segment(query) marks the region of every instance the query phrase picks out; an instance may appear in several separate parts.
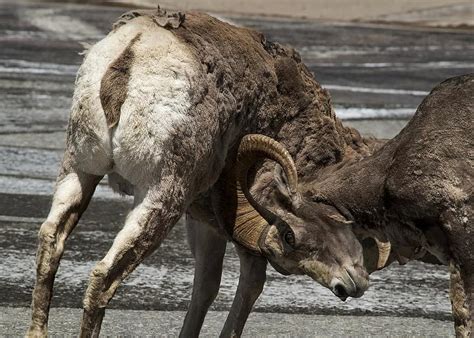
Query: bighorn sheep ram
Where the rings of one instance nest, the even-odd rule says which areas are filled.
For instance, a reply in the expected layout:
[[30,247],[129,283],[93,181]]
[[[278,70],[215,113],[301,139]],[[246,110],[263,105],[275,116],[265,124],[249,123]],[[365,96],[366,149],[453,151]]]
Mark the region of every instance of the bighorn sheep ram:
[[[374,238],[386,248],[386,253],[390,255],[387,263],[398,260],[402,265],[413,259],[425,259],[426,252],[435,257],[443,264],[450,265],[451,275],[451,296],[457,336],[473,336],[472,325],[474,318],[474,145],[474,73],[449,79],[436,86],[419,106],[413,118],[401,132],[372,155],[360,161],[320,169],[318,180],[313,182],[313,192],[308,192],[316,201],[324,201],[342,212],[345,217],[353,222],[353,230],[361,241],[368,237]],[[368,272],[385,267],[385,265],[376,266],[375,261],[369,262],[370,255],[365,253]]]
[[[394,260],[423,259],[427,251],[443,263],[451,263],[453,307],[458,335],[469,334],[474,305],[472,185],[473,144],[472,125],[474,81],[472,75],[444,82],[425,100],[408,126],[390,142],[363,139],[355,130],[343,127],[332,110],[328,93],[320,87],[293,50],[266,41],[262,35],[247,29],[234,27],[200,13],[170,14],[155,12],[136,11],[125,14],[109,35],[90,50],[78,74],[68,131],[67,148],[49,216],[41,228],[30,335],[45,335],[53,282],[66,239],[86,207],[97,183],[106,173],[114,189],[135,196],[135,205],[107,255],[93,270],[85,297],[81,336],[98,335],[105,308],[122,280],[151,252],[157,247],[181,215],[186,212],[189,239],[196,261],[193,295],[181,334],[185,337],[198,335],[206,313],[218,292],[226,243],[229,238],[235,242],[241,263],[241,274],[236,296],[222,332],[223,336],[240,335],[249,313],[264,285],[267,260],[281,273],[306,274],[329,288],[342,299],[360,296],[368,286],[365,265],[370,272],[384,267]],[[362,248],[357,238],[364,243],[365,260],[362,256]]]
[[[85,296],[81,337],[98,336],[106,306],[122,281],[159,245],[183,213],[187,212],[196,261],[196,275],[191,306],[182,331],[183,336],[197,336],[207,310],[218,289],[226,238],[235,241],[241,260],[241,275],[236,298],[222,335],[240,334],[247,317],[264,283],[267,260],[280,272],[307,274],[342,298],[361,296],[368,286],[368,275],[363,265],[362,247],[339,210],[325,203],[313,202],[302,195],[299,180],[308,179],[324,166],[341,160],[344,156],[361,157],[371,151],[356,131],[344,127],[334,116],[327,92],[320,87],[294,51],[266,41],[262,35],[251,30],[231,26],[207,15],[198,13],[172,14],[159,10],[148,12],[131,12],[122,17],[109,35],[90,49],[78,73],[67,133],[67,144],[49,215],[40,228],[37,258],[37,277],[33,293],[32,320],[28,336],[43,336],[47,334],[47,323],[54,279],[66,241],[86,207],[99,181],[107,174],[112,187],[120,192],[134,195],[134,207],[108,253],[93,269]],[[273,170],[272,161],[258,166],[265,157],[280,164],[285,174]],[[279,190],[279,200],[272,200],[275,190]]]

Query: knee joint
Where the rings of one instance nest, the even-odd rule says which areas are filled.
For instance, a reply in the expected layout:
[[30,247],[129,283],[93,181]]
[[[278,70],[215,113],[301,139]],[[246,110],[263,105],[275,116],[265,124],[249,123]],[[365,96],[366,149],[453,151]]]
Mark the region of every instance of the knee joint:
[[101,306],[100,302],[101,296],[103,292],[103,288],[108,269],[107,270],[107,265],[103,262],[98,262],[91,272],[89,284],[83,301],[84,309],[88,311],[91,311]]
[[214,282],[210,282],[207,286],[207,289],[205,293],[207,299],[208,299],[212,302],[216,298],[219,291],[220,285],[220,281],[212,281]]
[[205,307],[209,307],[214,301],[216,298],[218,293],[218,289],[208,289],[208,290],[201,292],[197,295],[198,301],[199,303],[204,305]]
[[40,241],[43,242],[52,242],[55,240],[56,236],[57,229],[57,225],[53,223],[47,221],[42,224],[40,228],[38,236]]
[[100,280],[104,280],[107,274],[108,269],[106,264],[102,261],[96,264],[96,265],[91,272],[90,278],[92,283],[92,281]]
[[256,276],[250,280],[247,281],[248,291],[249,295],[252,297],[258,298],[261,293],[262,293],[264,286],[266,278],[264,271],[263,274],[259,272],[257,272]]

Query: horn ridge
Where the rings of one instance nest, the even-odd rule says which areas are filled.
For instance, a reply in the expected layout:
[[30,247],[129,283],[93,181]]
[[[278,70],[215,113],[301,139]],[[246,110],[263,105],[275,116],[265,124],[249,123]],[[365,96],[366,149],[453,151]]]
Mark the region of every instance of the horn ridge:
[[241,184],[246,183],[246,176],[248,171],[255,161],[261,158],[268,158],[273,160],[280,164],[285,172],[288,180],[288,185],[291,193],[293,194],[297,192],[298,178],[296,166],[290,154],[284,145],[270,137],[260,134],[248,134],[242,138],[238,151],[237,160],[238,165],[241,169],[238,177]]
[[229,171],[228,182],[228,189],[235,191],[234,197],[236,202],[235,218],[231,226],[230,233],[234,240],[248,249],[253,253],[257,255],[262,255],[261,245],[264,241],[261,237],[268,233],[269,225],[278,223],[278,217],[269,210],[256,202],[249,192],[248,182],[248,173],[251,167],[260,159],[270,159],[275,161],[281,165],[287,176],[289,189],[291,193],[297,193],[297,188],[298,180],[296,167],[290,154],[282,144],[267,136],[258,134],[250,134],[243,137],[238,148],[235,166]]

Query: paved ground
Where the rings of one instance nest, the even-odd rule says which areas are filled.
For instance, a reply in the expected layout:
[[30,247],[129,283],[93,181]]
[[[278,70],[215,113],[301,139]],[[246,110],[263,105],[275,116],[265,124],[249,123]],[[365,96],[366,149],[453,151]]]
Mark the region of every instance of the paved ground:
[[[243,334],[244,337],[370,337],[446,337],[453,336],[451,322],[419,318],[359,316],[332,316],[271,313],[252,313]],[[127,336],[140,337],[147,336],[176,337],[179,333],[185,313],[181,311],[139,311],[109,310],[106,314],[102,328],[103,334],[107,336]],[[59,336],[78,336],[78,326],[82,313],[80,309],[59,308],[52,310],[49,330],[52,337]],[[0,313],[0,331],[3,335],[12,336],[19,336],[23,335],[28,324],[29,314],[25,308],[1,308]],[[201,337],[217,337],[226,317],[226,313],[213,311],[208,314],[202,330]],[[390,334],[386,329],[390,327]]]
[[[0,335],[18,335],[25,330],[34,276],[34,259],[37,231],[47,212],[54,181],[64,144],[64,134],[76,71],[81,61],[82,42],[91,43],[103,37],[123,8],[49,4],[28,5],[0,0],[0,229]],[[474,70],[474,37],[472,33],[456,30],[373,25],[239,17],[231,19],[236,23],[263,31],[269,38],[296,47],[315,76],[332,94],[337,114],[348,124],[355,126],[365,134],[391,138],[403,127],[422,99],[435,84],[446,78]],[[304,277],[284,277],[269,269],[268,284],[256,306],[256,311],[281,313],[255,315],[249,327],[248,334],[259,335],[269,332],[280,335],[313,334],[326,335],[334,326],[341,335],[388,334],[420,334],[445,336],[451,332],[450,309],[447,292],[448,276],[445,268],[416,263],[404,267],[396,266],[373,275],[370,289],[363,298],[342,303],[328,291]],[[108,317],[117,319],[108,332],[166,332],[172,335],[180,324],[182,313],[187,307],[191,291],[193,260],[187,248],[183,226],[180,222],[158,251],[148,259],[121,287],[110,306],[118,310]],[[130,206],[130,200],[117,198],[102,183],[88,211],[70,239],[58,275],[53,303],[59,317],[53,317],[52,329],[56,332],[76,333],[79,312],[62,308],[80,308],[89,271],[108,249]],[[238,277],[238,261],[229,244],[221,291],[213,307],[215,311],[225,311],[232,300]],[[206,329],[211,336],[222,326],[222,313],[215,312]],[[355,315],[373,315],[389,317],[349,317]],[[122,309],[147,310],[152,312],[129,312]],[[155,322],[154,317],[165,318]]]
[[[66,1],[60,0],[62,2],[121,4],[138,7],[156,7],[157,3],[166,8],[185,10],[189,9],[208,11],[227,16],[241,15],[246,16],[258,16],[315,19],[337,21],[383,22],[385,23],[402,22],[410,25],[448,27],[474,27],[474,2],[464,0],[399,0],[395,1],[391,0],[300,0],[296,1],[286,0],[203,0],[182,0],[178,2],[171,0],[108,0],[87,0],[83,1],[71,0]],[[45,0],[36,0],[40,3]]]

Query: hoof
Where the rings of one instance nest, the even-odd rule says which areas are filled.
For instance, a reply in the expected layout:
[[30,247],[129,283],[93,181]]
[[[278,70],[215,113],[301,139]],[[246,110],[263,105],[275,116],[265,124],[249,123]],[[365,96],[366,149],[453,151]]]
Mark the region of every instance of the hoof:
[[30,327],[25,336],[25,337],[30,338],[38,338],[47,337],[47,331],[48,333],[47,327],[42,328],[34,327]]

